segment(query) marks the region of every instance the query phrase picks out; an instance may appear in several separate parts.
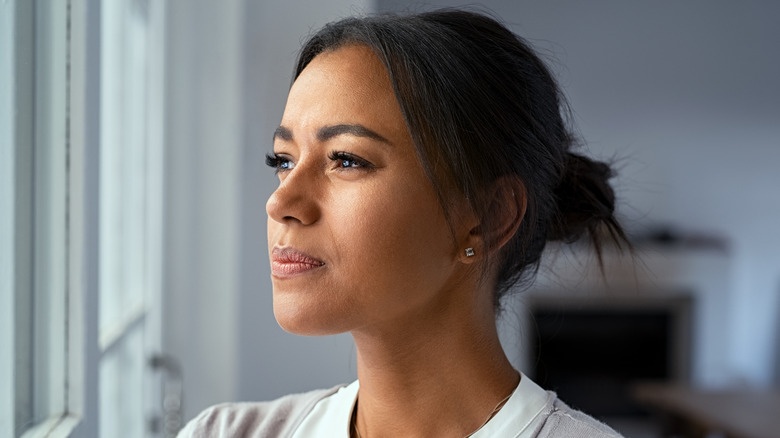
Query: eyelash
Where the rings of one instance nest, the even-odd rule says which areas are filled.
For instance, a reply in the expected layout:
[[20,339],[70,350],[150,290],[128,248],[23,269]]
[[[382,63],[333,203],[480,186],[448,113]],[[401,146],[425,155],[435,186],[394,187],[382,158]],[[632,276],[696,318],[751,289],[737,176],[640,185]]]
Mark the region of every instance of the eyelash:
[[[334,151],[328,154],[328,159],[335,162],[340,162],[338,168],[340,170],[353,168],[370,170],[374,169],[373,164],[357,156],[347,152],[341,151]],[[290,168],[285,166],[292,162],[288,157],[275,153],[266,154],[265,160],[266,165],[275,169],[276,173],[283,171],[290,170]],[[344,162],[350,162],[353,164],[349,166],[343,166]]]
[[[329,159],[335,162],[340,162],[338,169],[358,168],[363,169],[370,170],[374,168],[373,164],[357,156],[347,152],[339,151],[332,151],[328,156]],[[355,165],[347,166],[343,166],[343,163],[346,161],[350,162]]]
[[287,163],[291,163],[291,160],[282,155],[275,153],[267,153],[265,160],[266,165],[275,169],[275,173],[277,173],[281,170],[289,170],[286,168],[281,167]]

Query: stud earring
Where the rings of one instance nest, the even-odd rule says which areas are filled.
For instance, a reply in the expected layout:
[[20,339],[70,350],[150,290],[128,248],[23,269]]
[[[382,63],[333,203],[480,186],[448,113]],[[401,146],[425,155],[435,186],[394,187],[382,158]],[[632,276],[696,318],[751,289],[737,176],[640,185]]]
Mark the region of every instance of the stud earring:
[[465,253],[467,257],[471,257],[475,255],[475,252],[473,248],[466,248],[465,251]]

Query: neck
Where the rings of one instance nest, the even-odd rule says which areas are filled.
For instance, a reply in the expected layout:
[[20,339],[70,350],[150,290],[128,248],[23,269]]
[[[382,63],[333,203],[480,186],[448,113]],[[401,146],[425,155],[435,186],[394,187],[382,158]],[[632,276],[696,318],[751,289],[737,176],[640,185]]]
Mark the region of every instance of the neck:
[[491,304],[488,311],[474,312],[472,307],[468,313],[441,311],[435,312],[436,318],[416,318],[417,323],[394,323],[391,329],[356,330],[352,333],[357,346],[360,387],[356,423],[363,438],[377,438],[395,436],[416,437],[467,436],[483,425],[499,403],[513,391],[519,380],[519,375],[506,358],[499,342],[492,309]]

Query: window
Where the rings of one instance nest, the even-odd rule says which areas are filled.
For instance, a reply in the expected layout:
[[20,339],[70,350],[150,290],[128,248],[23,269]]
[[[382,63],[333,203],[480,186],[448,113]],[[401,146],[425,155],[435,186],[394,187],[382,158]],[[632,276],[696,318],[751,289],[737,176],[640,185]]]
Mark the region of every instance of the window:
[[103,436],[122,437],[157,436],[161,383],[149,365],[149,358],[159,350],[162,231],[163,24],[164,3],[143,0],[99,1],[9,0],[0,5],[0,387],[13,389],[0,391],[0,436],[27,437]]
[[67,33],[68,15],[66,3],[53,3],[44,9],[28,2],[12,2],[1,9],[4,35],[3,64],[4,111],[2,153],[6,180],[3,185],[8,194],[3,197],[3,257],[8,259],[3,286],[4,308],[14,312],[7,320],[2,358],[5,379],[11,377],[6,388],[14,388],[3,402],[3,435],[17,436],[26,431],[33,436],[41,431],[66,430],[73,427],[74,419],[69,413],[68,374],[72,368],[67,355],[69,344],[68,307],[67,303],[69,286],[68,230],[69,210],[68,133]]
[[99,373],[100,435],[116,437],[147,437],[158,428],[156,418],[159,405],[160,383],[148,365],[148,360],[160,347],[160,326],[159,322],[162,240],[162,137],[160,121],[162,117],[162,33],[155,33],[161,2],[135,1],[103,2],[101,20],[100,209],[100,239],[99,336],[100,358]]

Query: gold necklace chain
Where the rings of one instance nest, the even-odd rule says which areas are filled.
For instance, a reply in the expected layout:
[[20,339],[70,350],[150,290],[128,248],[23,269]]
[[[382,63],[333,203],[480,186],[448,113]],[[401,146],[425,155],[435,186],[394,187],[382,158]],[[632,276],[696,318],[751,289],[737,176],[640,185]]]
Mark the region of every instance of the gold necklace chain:
[[[500,401],[498,403],[490,413],[482,424],[476,429],[472,432],[465,436],[464,438],[468,438],[472,436],[485,426],[495,415],[499,411],[512,395],[514,390],[510,394]],[[355,409],[352,416],[351,421],[351,428],[354,432],[355,438],[362,438],[362,437],[357,426],[357,410]],[[357,399],[356,404],[357,406]]]
[[513,394],[514,390],[498,403],[480,426],[472,432],[464,437],[465,438],[470,437],[476,433],[488,423],[503,406],[508,400],[511,396]]

